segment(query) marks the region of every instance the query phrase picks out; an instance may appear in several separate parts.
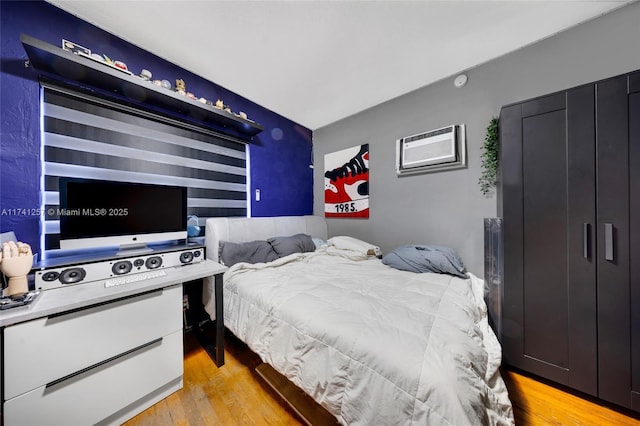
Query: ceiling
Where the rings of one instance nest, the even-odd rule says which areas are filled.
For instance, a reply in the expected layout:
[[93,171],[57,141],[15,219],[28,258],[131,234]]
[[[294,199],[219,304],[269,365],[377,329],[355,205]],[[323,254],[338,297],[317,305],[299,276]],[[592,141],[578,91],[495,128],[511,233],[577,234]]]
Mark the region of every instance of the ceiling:
[[630,0],[481,1],[477,0],[407,1],[365,1],[245,0],[223,1],[219,0],[179,1],[47,0],[53,4],[101,28],[313,130],[442,79],[452,77],[461,72],[625,5]]

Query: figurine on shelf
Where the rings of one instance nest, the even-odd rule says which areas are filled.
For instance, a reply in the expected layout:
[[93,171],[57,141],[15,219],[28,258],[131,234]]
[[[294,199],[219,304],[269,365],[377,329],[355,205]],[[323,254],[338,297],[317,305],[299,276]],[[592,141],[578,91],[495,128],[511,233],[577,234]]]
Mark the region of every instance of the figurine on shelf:
[[63,39],[62,40],[62,48],[67,51],[69,51],[75,54],[79,54],[80,53],[90,57],[91,54],[91,50],[82,46],[81,46],[76,43]]
[[204,104],[208,104],[209,101],[206,98],[202,97],[201,97],[197,100],[200,102]]
[[169,90],[173,89],[172,88],[171,83],[167,80],[162,80],[161,82],[161,86],[166,89]]
[[162,87],[162,81],[160,80],[153,80],[153,83],[154,85]]
[[189,98],[195,100],[197,99],[195,95],[193,93],[189,92],[187,92],[186,95]]
[[238,115],[242,118],[246,120],[248,119],[248,117],[246,113],[241,111],[240,111]]
[[184,96],[186,96],[186,87],[185,82],[181,79],[176,79],[175,90],[180,94]]
[[123,70],[128,71],[127,65],[124,62],[120,61],[115,61],[114,64],[114,66],[118,68]]
[[33,254],[30,246],[26,243],[9,241],[2,244],[2,250],[0,254],[0,266],[3,273],[9,278],[7,292],[9,296],[24,294],[29,291],[28,286],[27,275],[32,268],[33,264]]
[[152,77],[152,73],[148,70],[146,69],[142,69],[140,73],[139,77],[146,81],[150,81]]
[[232,113],[230,106],[226,105],[222,100],[218,99],[215,104],[215,108],[223,110],[229,113]]
[[105,54],[103,54],[104,62],[110,65],[114,65],[114,61]]

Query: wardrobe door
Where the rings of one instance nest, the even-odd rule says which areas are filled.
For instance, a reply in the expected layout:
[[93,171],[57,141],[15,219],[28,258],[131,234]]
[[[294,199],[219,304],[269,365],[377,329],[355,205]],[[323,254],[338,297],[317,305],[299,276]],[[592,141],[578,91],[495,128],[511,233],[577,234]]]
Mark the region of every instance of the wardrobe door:
[[598,346],[597,333],[596,217],[596,193],[595,188],[596,176],[595,101],[595,85],[588,85],[567,91],[567,149],[568,161],[567,184],[569,189],[567,209],[568,231],[567,257],[568,261],[568,307],[569,315],[568,332],[570,368],[568,386],[595,396],[598,390],[597,383],[597,350]]
[[502,173],[505,269],[503,346],[507,363],[555,381],[595,395],[597,391],[597,381],[595,293],[595,193],[594,88],[590,85],[505,108],[501,113]]
[[503,265],[504,269],[502,335],[503,359],[505,363],[515,367],[525,369],[523,353],[522,337],[524,332],[523,313],[523,245],[522,170],[522,106],[518,104],[501,108],[499,120],[500,144],[500,185],[498,194],[499,200],[499,213],[503,219]]
[[636,411],[640,411],[640,72],[630,75],[629,82],[629,148],[630,196],[630,222],[629,226],[630,244],[631,322],[631,369],[632,373],[631,406]]
[[523,260],[523,277],[524,281],[523,302],[524,306],[523,315],[524,328],[523,341],[523,354],[536,373],[567,385],[569,367],[568,306],[567,209],[568,190],[567,185],[567,169],[566,115],[565,96],[563,92],[554,98],[544,98],[523,104],[522,133],[523,159],[523,241],[524,245]]
[[596,105],[597,125],[597,192],[598,206],[597,211],[598,223],[597,264],[598,286],[597,294],[598,306],[598,361],[599,397],[625,407],[631,407],[631,338],[630,293],[629,176],[629,117],[627,75],[597,83]]

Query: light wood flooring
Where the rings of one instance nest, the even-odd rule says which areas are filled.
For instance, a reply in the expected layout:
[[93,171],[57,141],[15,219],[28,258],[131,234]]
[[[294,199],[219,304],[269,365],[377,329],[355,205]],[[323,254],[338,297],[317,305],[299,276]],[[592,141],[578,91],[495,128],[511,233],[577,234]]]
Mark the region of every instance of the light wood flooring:
[[527,376],[511,371],[503,371],[502,375],[507,385],[514,410],[516,425],[530,425],[534,426],[559,425],[602,426],[609,425],[614,426],[640,426],[640,415],[630,412],[624,412],[619,408],[614,409],[595,399],[585,396],[581,397],[556,386],[552,386]]
[[[157,426],[192,425],[232,426],[241,425],[304,425],[302,419],[280,399],[277,393],[263,383],[255,369],[262,362],[246,346],[232,336],[225,336],[225,366],[217,368],[206,352],[198,343],[192,333],[185,333],[184,388],[125,423],[128,426],[150,425]],[[640,426],[640,421],[629,413],[624,414],[595,402],[587,400],[514,372],[503,372],[514,408],[516,425],[579,425],[583,426],[626,425]]]

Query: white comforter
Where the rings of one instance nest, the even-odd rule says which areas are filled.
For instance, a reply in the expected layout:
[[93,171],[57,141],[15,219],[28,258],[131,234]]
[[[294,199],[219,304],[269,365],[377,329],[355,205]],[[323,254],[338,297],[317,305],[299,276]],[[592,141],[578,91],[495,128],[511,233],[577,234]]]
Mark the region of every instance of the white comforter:
[[236,264],[225,273],[224,324],[264,360],[310,395],[345,425],[399,425],[404,424],[437,425],[513,424],[511,405],[498,370],[501,359],[500,345],[488,325],[486,309],[483,299],[483,282],[474,276],[466,280],[447,275],[398,271],[382,264],[380,260],[329,247],[312,253],[294,254],[266,264]]

